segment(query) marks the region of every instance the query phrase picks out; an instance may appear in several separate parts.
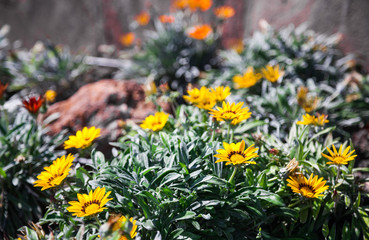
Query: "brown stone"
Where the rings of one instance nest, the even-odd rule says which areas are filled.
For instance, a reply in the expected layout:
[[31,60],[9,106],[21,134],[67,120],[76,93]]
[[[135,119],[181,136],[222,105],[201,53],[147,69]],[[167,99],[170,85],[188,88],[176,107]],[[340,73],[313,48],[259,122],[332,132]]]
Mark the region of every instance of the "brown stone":
[[[99,149],[104,150],[109,146],[108,142],[117,140],[118,137],[121,136],[122,131],[120,126],[122,121],[130,120],[137,123],[141,122],[145,117],[156,112],[155,105],[151,102],[146,102],[143,86],[134,81],[100,80],[100,81],[83,86],[72,96],[67,100],[51,105],[41,119],[45,119],[51,115],[56,113],[60,114],[60,117],[48,125],[52,134],[58,133],[64,129],[68,129],[72,134],[86,126],[95,126],[101,129],[101,136],[99,139]],[[170,105],[161,103],[161,105],[166,112],[170,112]]]

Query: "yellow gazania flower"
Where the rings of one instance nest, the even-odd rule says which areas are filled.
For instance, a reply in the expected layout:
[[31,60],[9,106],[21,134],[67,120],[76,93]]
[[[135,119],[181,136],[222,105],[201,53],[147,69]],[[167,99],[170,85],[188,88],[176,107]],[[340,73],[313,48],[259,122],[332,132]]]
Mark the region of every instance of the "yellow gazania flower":
[[214,107],[216,103],[216,94],[212,94],[209,89],[203,86],[203,87],[199,88],[201,89],[195,88],[188,91],[188,95],[182,97],[188,102],[191,103],[197,107],[199,108],[208,110]]
[[235,51],[239,54],[243,52],[244,48],[244,46],[243,39],[230,39],[230,40],[227,47],[229,49],[231,49]]
[[307,114],[302,116],[303,118],[303,120],[302,121],[298,121],[297,124],[302,125],[308,125],[323,126],[324,124],[330,122],[327,119],[328,116],[323,114],[322,115],[318,114],[317,115],[316,117],[308,114],[307,112]]
[[119,40],[121,44],[125,47],[129,47],[130,46],[134,43],[135,37],[135,33],[131,32],[127,32],[129,33],[124,34],[121,36],[120,36]]
[[286,185],[290,187],[291,187],[292,191],[301,195],[308,198],[317,198],[324,195],[320,194],[329,188],[330,187],[325,185],[326,181],[325,182],[322,176],[319,180],[317,175],[313,177],[313,172],[308,179],[304,176],[300,175],[296,177],[292,176],[291,175],[289,179],[286,180],[290,183]]
[[350,146],[346,147],[344,151],[343,150],[343,145],[341,144],[338,153],[334,145],[332,145],[333,151],[335,152],[332,152],[327,146],[327,149],[329,153],[331,156],[329,156],[323,153],[322,154],[324,157],[331,161],[326,163],[328,164],[345,165],[349,163],[347,162],[354,160],[357,155],[351,155],[356,151],[354,150],[350,152]]
[[197,107],[201,109],[209,110],[215,106],[217,102],[215,96],[216,95],[210,94],[210,90],[209,92],[208,90],[209,94],[201,94],[201,95],[198,102],[194,104]]
[[71,169],[70,168],[74,159],[73,155],[69,154],[66,158],[64,154],[62,157],[58,158],[49,166],[44,168],[45,171],[41,172],[37,177],[38,181],[37,179],[34,183],[35,188],[36,187],[42,187],[41,191],[45,190],[49,188],[55,187],[60,185],[62,181],[66,178],[69,173]]
[[221,7],[217,7],[214,11],[214,14],[220,19],[227,19],[233,17],[235,15],[235,11],[233,7],[229,6],[219,6]]
[[187,94],[189,94],[182,97],[188,102],[194,104],[196,104],[199,100],[202,94],[207,93],[208,93],[208,89],[204,86],[199,89],[198,88],[194,88],[190,90],[187,91]]
[[[127,221],[127,218],[125,216],[121,216],[117,222],[113,225],[113,229],[111,230],[115,231],[121,228],[123,224],[124,225],[125,225]],[[131,222],[132,226],[129,234],[132,239],[136,236],[137,232],[137,229],[136,220],[133,220],[132,216],[129,220]],[[122,236],[118,239],[121,240],[128,240],[127,237],[123,236]]]
[[151,115],[147,117],[146,118],[142,123],[140,126],[141,128],[145,129],[149,129],[153,131],[158,131],[164,128],[165,124],[166,124],[169,117],[169,114],[162,112],[156,112],[155,115]]
[[52,90],[47,90],[44,95],[45,98],[47,102],[54,102],[55,99],[57,94],[56,91]]
[[273,83],[278,81],[278,79],[282,77],[284,75],[284,71],[283,71],[279,69],[279,65],[274,66],[274,68],[270,65],[269,64],[264,68],[262,69],[262,73],[264,78],[265,78],[269,81]]
[[233,77],[233,82],[237,85],[234,87],[239,88],[249,88],[255,85],[259,80],[262,76],[262,75],[258,73],[254,73],[254,68],[252,67],[248,67],[246,71],[245,71],[243,75],[237,75]]
[[248,107],[242,108],[243,104],[243,102],[241,102],[237,104],[233,103],[231,104],[224,102],[222,104],[222,108],[218,107],[216,108],[218,109],[211,109],[209,113],[218,121],[231,121],[231,125],[235,125],[246,119],[250,118],[252,112],[249,112],[249,108]]
[[256,162],[252,161],[249,160],[258,156],[259,155],[255,152],[259,149],[254,147],[253,148],[254,144],[249,147],[245,150],[245,142],[242,140],[241,142],[228,144],[228,143],[223,142],[223,145],[224,149],[218,149],[217,152],[220,153],[213,156],[219,158],[215,163],[222,162],[226,161],[226,165],[233,164],[233,165],[246,164],[256,164]]
[[107,207],[102,207],[109,201],[113,199],[111,198],[108,199],[109,194],[110,196],[111,191],[110,191],[105,194],[105,187],[102,188],[98,187],[93,191],[91,190],[88,195],[86,194],[77,194],[78,200],[79,201],[71,201],[68,203],[72,206],[68,206],[67,211],[71,212],[73,216],[82,217],[93,215],[103,211]]
[[95,139],[100,136],[100,129],[93,126],[93,127],[90,128],[84,127],[82,131],[77,131],[76,135],[74,136],[69,136],[69,139],[64,142],[64,147],[65,149],[74,148],[79,148],[84,149],[90,146]]
[[221,102],[225,100],[231,93],[230,92],[230,87],[226,86],[227,87],[221,86],[219,86],[214,89],[215,88],[211,88],[211,94],[213,95],[217,102]]

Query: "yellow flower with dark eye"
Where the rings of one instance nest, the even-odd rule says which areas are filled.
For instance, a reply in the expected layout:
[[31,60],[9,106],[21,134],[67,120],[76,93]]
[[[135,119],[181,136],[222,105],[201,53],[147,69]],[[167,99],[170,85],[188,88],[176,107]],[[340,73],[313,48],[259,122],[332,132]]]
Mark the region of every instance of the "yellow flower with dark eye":
[[192,89],[187,91],[187,94],[189,95],[184,95],[183,98],[188,102],[194,104],[196,104],[199,100],[201,96],[205,91],[207,94],[208,89],[204,86],[200,88],[202,89],[194,88]]
[[235,88],[249,88],[255,85],[259,80],[262,76],[262,75],[258,73],[254,73],[254,68],[252,67],[248,67],[246,71],[245,71],[243,75],[237,75],[233,77],[233,81],[235,84]]
[[[136,220],[133,220],[132,216],[129,220],[130,224],[132,225],[130,229],[129,236],[133,239],[137,234],[137,229]],[[126,225],[127,219],[125,216],[121,216],[117,222],[113,225],[113,231],[115,231],[121,228],[123,226],[121,225]],[[122,236],[118,239],[121,240],[128,240],[126,236]],[[125,228],[124,230],[126,230]]]
[[242,108],[243,104],[243,102],[237,103],[238,104],[233,103],[231,104],[227,102],[223,102],[221,107],[216,107],[216,109],[211,109],[209,113],[218,121],[231,121],[231,125],[235,125],[251,117],[252,112],[249,112],[249,108],[248,107]]
[[111,191],[110,191],[105,194],[105,187],[102,188],[98,187],[93,191],[91,190],[88,195],[86,194],[77,194],[78,200],[79,201],[71,201],[68,203],[72,206],[68,206],[67,211],[73,213],[73,216],[82,217],[84,217],[96,214],[103,211],[104,210],[108,208],[104,207],[104,205],[109,201],[113,199],[111,198],[108,199],[109,194],[110,196]]
[[278,79],[282,77],[284,75],[284,71],[280,70],[279,65],[274,66],[274,67],[268,64],[265,68],[262,69],[262,73],[264,78],[265,78],[269,81],[273,83],[278,81]]
[[203,93],[201,94],[198,102],[194,104],[197,107],[201,109],[209,110],[209,109],[213,108],[216,104],[217,103],[215,95],[211,94],[209,90],[207,95]]
[[166,124],[169,117],[169,114],[162,112],[158,112],[154,114],[156,115],[151,115],[147,117],[146,118],[142,123],[140,126],[141,128],[145,129],[149,129],[153,131],[158,131],[164,128],[165,124]]
[[223,142],[223,145],[224,149],[218,149],[217,152],[220,153],[213,156],[219,158],[215,163],[222,162],[226,162],[226,165],[233,164],[233,165],[246,164],[256,164],[256,162],[250,161],[253,157],[254,158],[258,157],[258,154],[256,152],[259,148],[255,148],[253,144],[245,150],[245,142],[242,140],[241,142],[228,144],[228,143]]
[[230,87],[226,86],[227,87],[221,86],[219,86],[214,89],[215,88],[211,88],[211,94],[213,95],[217,102],[221,102],[225,100],[231,93],[230,92]]
[[303,120],[296,123],[299,125],[308,125],[323,126],[324,124],[330,122],[327,119],[328,116],[323,114],[322,115],[318,114],[317,115],[316,117],[308,114],[306,114],[302,116],[303,118]]
[[64,142],[64,147],[65,149],[74,148],[78,148],[84,149],[90,146],[95,139],[100,136],[100,129],[93,126],[93,127],[90,128],[84,127],[82,131],[77,131],[76,135],[74,136],[69,136],[69,139]]
[[343,150],[343,145],[341,144],[338,153],[334,145],[332,145],[333,151],[333,153],[328,146],[326,149],[327,149],[330,155],[330,156],[327,155],[323,153],[322,154],[324,157],[331,161],[326,163],[328,164],[345,165],[349,163],[347,162],[354,160],[357,155],[351,155],[356,151],[354,150],[350,152],[350,146],[346,147],[344,151]]
[[45,98],[47,102],[54,102],[55,99],[57,94],[56,91],[52,90],[47,90],[44,95]]
[[50,166],[44,168],[45,171],[41,172],[37,177],[38,181],[37,179],[34,183],[35,188],[36,187],[42,187],[41,191],[45,190],[49,188],[55,187],[60,185],[62,181],[66,178],[69,173],[71,169],[70,168],[74,159],[73,155],[69,154],[66,158],[65,155],[61,157],[56,159]]
[[[215,94],[211,92],[210,91],[209,89],[203,86],[201,89],[195,88],[188,91],[188,95],[182,97],[188,102],[191,103],[197,107],[203,109],[208,110],[214,107],[216,103],[216,92]],[[224,96],[219,96],[222,97]]]
[[315,177],[312,173],[309,178],[308,180],[305,176],[297,175],[299,176],[292,176],[288,179],[287,180],[289,184],[286,185],[290,187],[291,187],[292,191],[301,195],[307,198],[317,198],[324,195],[322,193],[328,189],[329,187],[325,185],[326,181],[324,181],[323,177],[319,178],[319,180],[317,174]]

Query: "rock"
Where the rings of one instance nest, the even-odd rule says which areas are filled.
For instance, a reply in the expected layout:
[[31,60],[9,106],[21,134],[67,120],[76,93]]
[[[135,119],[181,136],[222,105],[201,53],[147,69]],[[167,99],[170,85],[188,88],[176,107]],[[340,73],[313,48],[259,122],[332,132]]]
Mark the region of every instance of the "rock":
[[[40,116],[40,120],[45,119],[53,114],[60,114],[59,118],[47,125],[50,129],[50,133],[54,134],[58,133],[64,129],[68,129],[72,135],[78,130],[80,130],[85,126],[95,126],[101,128],[101,137],[98,138],[98,149],[108,154],[110,153],[110,148],[108,143],[112,141],[116,141],[118,137],[122,135],[122,130],[119,126],[120,121],[132,121],[138,123],[142,121],[145,117],[156,112],[155,105],[151,102],[145,102],[145,94],[142,85],[134,81],[100,80],[100,81],[83,86],[72,96],[68,99],[64,101],[58,102],[50,106],[45,114]],[[170,112],[170,108],[169,104],[160,103],[165,112]]]

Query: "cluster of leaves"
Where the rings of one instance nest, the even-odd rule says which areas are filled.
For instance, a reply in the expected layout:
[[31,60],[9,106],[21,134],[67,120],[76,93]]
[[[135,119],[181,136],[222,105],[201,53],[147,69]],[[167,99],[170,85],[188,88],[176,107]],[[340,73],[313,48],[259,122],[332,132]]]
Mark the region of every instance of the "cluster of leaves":
[[[54,194],[56,200],[39,224],[54,226],[53,236],[59,239],[77,235],[82,239],[96,239],[98,234],[104,232],[104,228],[98,226],[93,218],[84,219],[73,217],[64,209],[68,206],[66,200],[74,199],[72,192],[81,192],[103,186],[112,191],[113,200],[108,202],[109,211],[98,216],[102,222],[107,221],[108,215],[117,214],[132,216],[137,219],[139,224],[137,239],[273,239],[355,239],[368,238],[368,194],[362,188],[366,180],[355,177],[355,172],[369,170],[353,168],[354,161],[346,167],[342,165],[340,181],[336,180],[338,167],[326,165],[326,160],[321,154],[327,146],[340,142],[331,135],[334,127],[322,129],[300,126],[292,123],[288,134],[283,140],[273,135],[261,134],[263,127],[266,123],[258,120],[250,121],[234,128],[234,142],[245,140],[247,145],[255,143],[258,148],[259,157],[255,160],[257,164],[239,167],[233,180],[229,180],[234,170],[233,166],[215,162],[216,150],[222,148],[222,142],[229,142],[229,133],[224,126],[217,126],[205,113],[195,107],[182,105],[178,108],[174,119],[170,119],[165,129],[157,133],[148,133],[138,129],[114,144],[113,159],[106,160],[103,154],[93,150],[91,154],[91,162],[77,163],[75,174],[69,179],[74,189],[64,186]],[[307,176],[313,173],[325,179],[329,188],[320,199],[304,198],[294,193],[287,185],[288,172],[286,166],[293,157],[300,163],[301,173]],[[41,239],[29,237],[35,232],[26,227],[29,239]]]
[[289,124],[295,119],[302,115],[304,111],[298,104],[297,99],[298,87],[303,86],[308,88],[310,92],[319,98],[319,103],[315,111],[329,115],[329,120],[344,131],[339,132],[348,138],[350,132],[358,129],[363,123],[368,122],[368,113],[366,108],[369,98],[367,87],[368,79],[350,55],[344,56],[338,48],[340,36],[334,35],[329,37],[309,31],[303,26],[296,28],[290,26],[279,31],[273,30],[270,26],[266,26],[264,31],[255,33],[251,39],[245,40],[245,49],[239,54],[233,51],[224,51],[221,55],[225,59],[224,66],[220,71],[216,70],[209,73],[202,83],[206,84],[213,83],[213,79],[217,79],[215,84],[233,85],[232,81],[233,75],[242,74],[249,67],[254,67],[257,71],[268,64],[279,65],[284,71],[284,77],[277,83],[272,84],[268,82],[262,81],[247,89],[240,89],[236,91],[240,99],[245,100],[253,109],[257,109],[261,119],[270,123],[269,128],[264,130],[278,134],[283,137],[287,134]]
[[48,196],[33,187],[33,183],[37,175],[49,161],[61,153],[56,149],[63,139],[62,133],[52,137],[46,135],[47,131],[36,123],[30,116],[22,111],[15,114],[8,114],[5,110],[1,110],[0,115],[0,207],[0,236],[14,235],[19,228],[31,221],[36,221],[41,217],[48,202],[47,200]]
[[31,89],[40,92],[44,91],[52,86],[55,88],[72,89],[76,83],[79,87],[75,80],[80,78],[89,68],[83,62],[83,57],[72,55],[68,49],[68,48],[57,46],[48,41],[42,42],[37,42],[31,50],[27,50],[20,48],[19,43],[11,45],[11,43],[6,37],[10,27],[6,25],[0,29],[0,78],[9,83],[9,92],[15,92],[24,89]]

